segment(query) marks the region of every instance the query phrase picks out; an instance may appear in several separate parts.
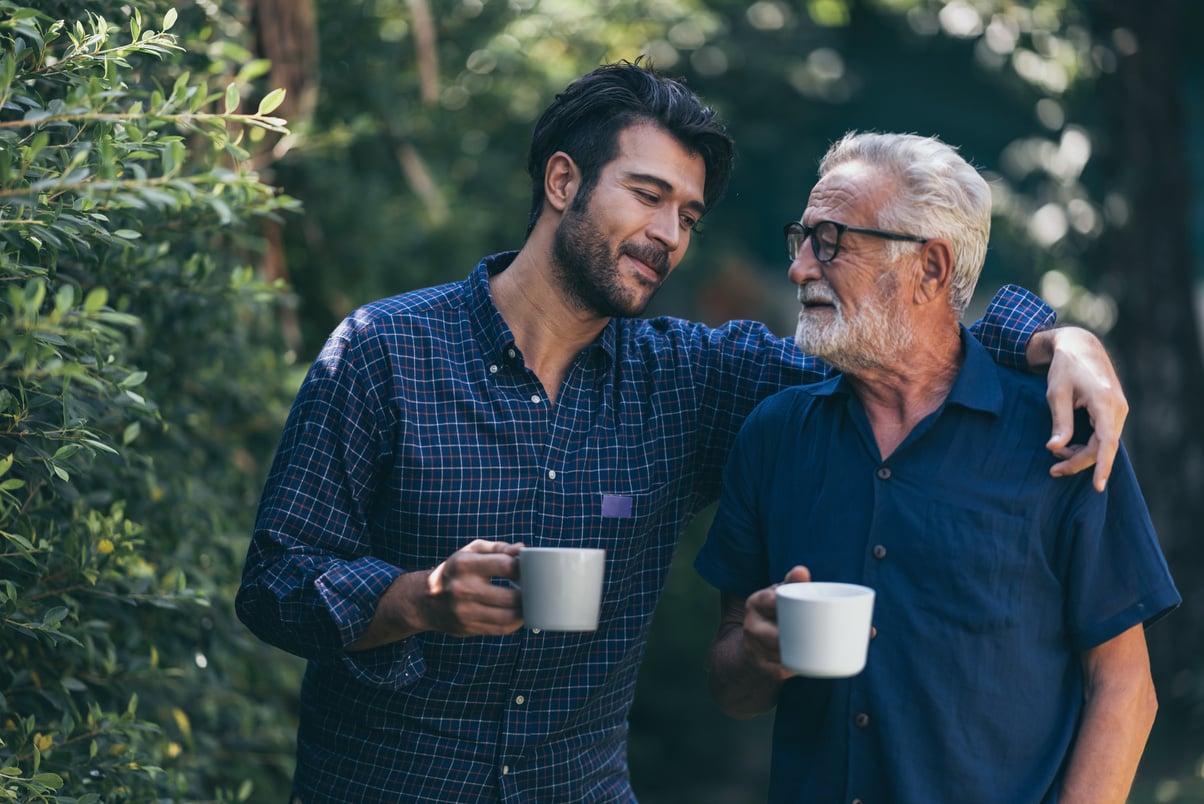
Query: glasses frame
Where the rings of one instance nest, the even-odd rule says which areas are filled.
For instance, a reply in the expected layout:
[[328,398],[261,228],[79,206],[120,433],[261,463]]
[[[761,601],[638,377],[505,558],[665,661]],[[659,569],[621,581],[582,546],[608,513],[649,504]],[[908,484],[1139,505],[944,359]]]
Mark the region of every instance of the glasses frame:
[[[838,222],[825,220],[817,222],[814,226],[809,226],[797,221],[789,222],[782,228],[787,242],[787,253],[792,263],[797,259],[805,241],[810,240],[813,254],[818,262],[825,264],[832,262],[839,253],[842,239],[845,232],[850,232],[867,235],[889,240],[915,242],[921,244],[927,243],[930,239],[908,234],[843,224]],[[826,225],[836,229],[836,237],[830,252],[826,257],[821,254],[821,247],[826,253],[827,245],[814,236],[817,229]]]

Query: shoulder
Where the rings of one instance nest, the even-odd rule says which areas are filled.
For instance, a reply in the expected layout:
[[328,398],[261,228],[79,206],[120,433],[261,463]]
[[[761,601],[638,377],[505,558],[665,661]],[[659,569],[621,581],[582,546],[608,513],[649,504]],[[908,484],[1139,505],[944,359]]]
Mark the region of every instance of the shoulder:
[[744,320],[728,322],[718,327],[668,316],[646,319],[619,319],[619,335],[624,348],[642,356],[655,355],[660,361],[673,359],[696,366],[720,368],[726,372],[747,372],[767,365],[792,365],[798,362],[798,354],[791,340],[778,337],[764,323]]
[[795,386],[778,391],[770,395],[756,405],[745,424],[745,430],[779,431],[783,428],[801,429],[801,425],[818,413],[822,415],[824,402],[832,398],[832,387],[840,382],[839,377],[818,383]]
[[365,304],[348,315],[340,327],[348,332],[368,333],[413,325],[424,320],[435,320],[458,314],[465,304],[466,287],[464,281],[411,291]]

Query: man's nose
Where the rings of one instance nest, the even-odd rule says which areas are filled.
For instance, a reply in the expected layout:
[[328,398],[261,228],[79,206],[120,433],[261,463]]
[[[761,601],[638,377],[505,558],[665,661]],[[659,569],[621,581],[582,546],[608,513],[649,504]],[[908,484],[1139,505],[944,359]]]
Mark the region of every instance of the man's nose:
[[795,284],[800,286],[806,281],[822,278],[822,273],[819,261],[815,257],[809,243],[805,243],[803,247],[799,249],[796,257],[791,263],[788,270],[788,277]]
[[681,244],[684,230],[680,224],[679,213],[675,210],[667,207],[657,211],[647,229],[647,233],[650,238],[660,243],[670,252],[676,251]]

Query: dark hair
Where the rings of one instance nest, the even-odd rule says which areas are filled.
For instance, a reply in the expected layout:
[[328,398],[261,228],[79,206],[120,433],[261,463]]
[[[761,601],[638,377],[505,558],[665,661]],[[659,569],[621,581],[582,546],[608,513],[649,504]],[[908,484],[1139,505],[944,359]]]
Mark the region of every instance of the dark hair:
[[545,200],[543,188],[544,174],[548,160],[557,150],[567,153],[582,171],[582,191],[587,198],[604,166],[617,156],[619,134],[636,123],[651,122],[676,138],[685,149],[702,157],[705,165],[704,205],[709,212],[724,194],[731,174],[734,146],[712,107],[705,107],[696,95],[685,86],[684,81],[659,75],[640,57],[633,62],[621,61],[599,67],[570,84],[542,114],[534,129],[527,167],[532,183],[532,198],[527,233],[532,232]]

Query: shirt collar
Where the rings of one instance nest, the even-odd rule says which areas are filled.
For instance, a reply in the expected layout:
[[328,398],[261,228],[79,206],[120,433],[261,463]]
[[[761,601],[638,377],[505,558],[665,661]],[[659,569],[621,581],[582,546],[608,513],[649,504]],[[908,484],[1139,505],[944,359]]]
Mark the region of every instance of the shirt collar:
[[[514,337],[509,327],[497,309],[492,297],[489,279],[509,267],[517,255],[518,251],[506,251],[484,257],[478,264],[467,280],[468,310],[478,340],[487,360],[504,362],[515,357],[518,353]],[[590,349],[599,350],[613,362],[615,354],[619,319],[611,319]]]
[[[964,407],[997,415],[1002,412],[1003,393],[998,374],[998,367],[985,348],[964,326],[960,326],[960,334],[965,353],[963,364],[944,404],[956,404]],[[842,373],[811,387],[815,396],[853,395],[853,388]]]

